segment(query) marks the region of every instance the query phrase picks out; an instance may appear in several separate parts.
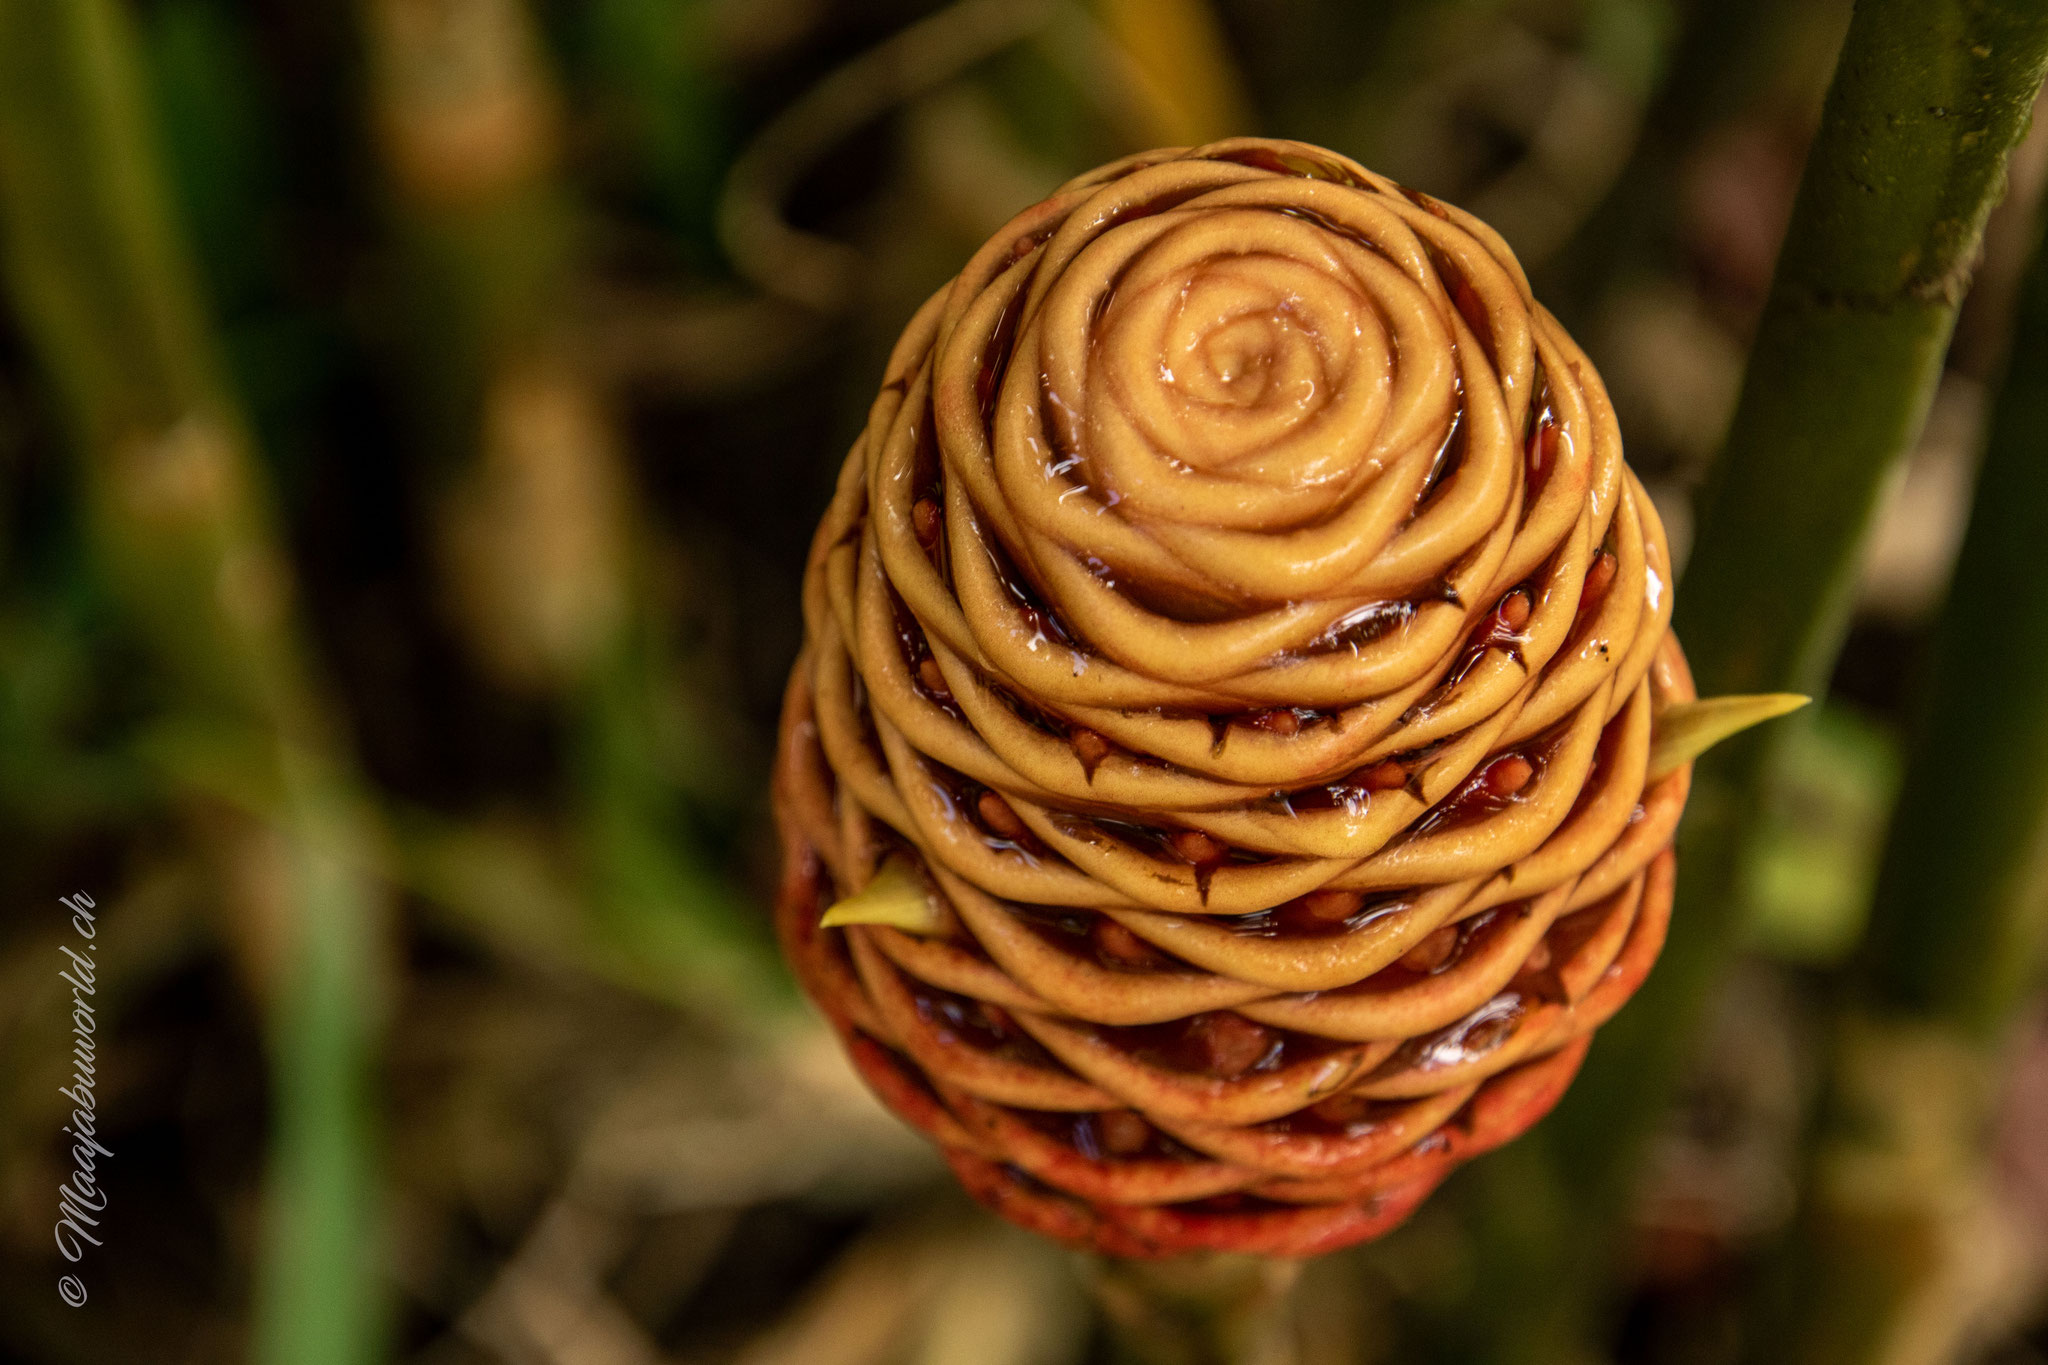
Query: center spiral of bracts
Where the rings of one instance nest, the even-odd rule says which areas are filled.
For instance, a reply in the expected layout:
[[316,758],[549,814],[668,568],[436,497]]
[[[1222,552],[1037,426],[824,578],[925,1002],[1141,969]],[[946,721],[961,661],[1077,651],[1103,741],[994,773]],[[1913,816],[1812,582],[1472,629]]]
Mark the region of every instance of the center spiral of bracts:
[[1637,988],[1663,942],[1687,767],[1649,781],[1652,714],[1693,694],[1669,621],[1672,576],[1657,514],[1628,467],[1600,380],[1486,225],[1323,150],[1292,143],[1240,140],[1126,159],[1075,181],[1010,223],[909,324],[813,546],[805,589],[807,639],[786,699],[776,801],[788,850],[780,928],[800,976],[884,1100],[938,1142],[969,1189],[1017,1222],[1119,1255],[1216,1248],[1301,1256],[1377,1234],[1395,1224],[1457,1163],[1517,1135],[1557,1101],[1595,1029]]

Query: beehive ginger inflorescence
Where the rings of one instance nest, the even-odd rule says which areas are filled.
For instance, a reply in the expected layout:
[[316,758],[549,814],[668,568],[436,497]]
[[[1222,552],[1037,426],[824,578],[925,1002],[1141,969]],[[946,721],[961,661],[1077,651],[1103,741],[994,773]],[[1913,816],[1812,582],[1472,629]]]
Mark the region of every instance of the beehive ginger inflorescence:
[[1627,465],[1608,399],[1584,354],[1537,303],[1502,239],[1471,216],[1305,144],[1247,139],[1129,158],[1076,180],[1008,224],[908,325],[812,547],[805,587],[806,642],[786,696],[775,802],[788,854],[778,920],[790,960],[878,1094],[938,1143],[966,1186],[1008,1217],[1068,1242],[1131,1256],[1210,1248],[1302,1256],[1375,1235],[1396,1223],[1456,1164],[1519,1133],[1557,1101],[1598,1025],[1639,985],[1662,943],[1672,895],[1671,839],[1690,780],[1683,753],[1652,754],[1659,719],[1694,696],[1669,620],[1672,576],[1658,515]]

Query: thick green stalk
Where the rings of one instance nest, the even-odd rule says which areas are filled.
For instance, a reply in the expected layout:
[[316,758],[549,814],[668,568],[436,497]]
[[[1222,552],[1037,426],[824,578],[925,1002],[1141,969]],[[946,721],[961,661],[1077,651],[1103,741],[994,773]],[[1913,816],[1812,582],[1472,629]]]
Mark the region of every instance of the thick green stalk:
[[[2048,60],[2048,6],[1956,0],[1864,0],[1856,5],[1808,162],[1727,443],[1704,498],[1695,552],[1678,594],[1677,625],[1703,692],[1822,691],[1847,623],[1862,544],[1888,478],[1920,434],[1987,212],[2003,192],[2005,159],[2021,134]],[[1606,1257],[1625,1212],[1640,1152],[1673,1093],[1702,1007],[1733,950],[1741,915],[1740,859],[1771,741],[1769,730],[1734,741],[1701,762],[1681,843],[1679,901],[1664,959],[1637,1000],[1604,1031],[1571,1095],[1516,1164],[1516,1190],[1493,1200],[1487,1217],[1507,1230],[1487,1238],[1487,1313],[1478,1349],[1498,1359],[1550,1359],[1574,1351],[1594,1324]],[[1514,1206],[1530,1206],[1529,1181],[1555,1181],[1558,1195],[1535,1203],[1570,1211],[1569,1222],[1540,1238],[1517,1237]]]
[[2006,157],[2024,130],[2048,53],[2048,12],[2030,3],[1985,4],[1975,0],[1865,0],[1857,5],[1804,177],[1723,457],[1702,500],[1698,538],[1679,599],[1677,624],[1704,693],[1822,688],[1846,624],[1862,541],[1889,472],[1920,432],[1988,213],[2003,192]]
[[[243,919],[238,938],[269,1007],[274,1116],[257,1329],[258,1358],[284,1365],[354,1365],[376,1354],[370,1080],[377,1021],[373,926],[381,897],[359,874],[371,838],[309,682],[291,607],[292,582],[261,473],[225,384],[187,250],[176,228],[151,135],[129,18],[112,0],[0,0],[0,210],[10,297],[57,391],[77,445],[84,497],[100,560],[169,669],[177,708],[156,745],[205,823]],[[206,787],[244,798],[224,812]]]
[[1979,1303],[1966,1290],[1989,1276],[1968,1258],[1990,1238],[1986,1138],[2002,1046],[2048,955],[2048,707],[2048,583],[2038,571],[2039,528],[2048,517],[2048,253],[2036,253],[2019,302],[2008,377],[1997,400],[1966,538],[1934,640],[1924,702],[1862,952],[1847,973],[1819,1142],[1804,1214],[1784,1264],[1765,1359],[1835,1365],[1894,1360],[1904,1337],[1955,1348],[1970,1332]]
[[2020,300],[2007,378],[1997,400],[1968,530],[1932,646],[1924,716],[1914,736],[1864,950],[1855,966],[1860,993],[1872,1007],[1942,1018],[1976,1040],[1998,1039],[2041,970],[2048,920],[2043,844],[2048,831],[2048,578],[2041,573],[2041,527],[2048,522],[2048,252],[2036,252]]

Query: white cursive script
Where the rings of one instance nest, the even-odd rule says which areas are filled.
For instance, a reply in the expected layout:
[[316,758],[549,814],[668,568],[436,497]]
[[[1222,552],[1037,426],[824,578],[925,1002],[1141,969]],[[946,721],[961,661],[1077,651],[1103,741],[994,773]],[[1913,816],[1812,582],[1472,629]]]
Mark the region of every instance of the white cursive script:
[[[71,926],[83,944],[82,952],[65,943],[58,946],[64,962],[58,975],[71,989],[73,1052],[73,1083],[58,1092],[73,1105],[69,1122],[61,1130],[71,1137],[72,1174],[58,1188],[58,1218],[53,1230],[59,1252],[69,1263],[78,1264],[88,1246],[97,1247],[103,1244],[96,1232],[108,1202],[97,1163],[114,1155],[97,1137],[95,1009],[96,981],[95,902],[82,891],[60,901],[72,913]],[[85,1285],[74,1275],[64,1275],[58,1282],[59,1297],[69,1306],[79,1307],[86,1301]]]

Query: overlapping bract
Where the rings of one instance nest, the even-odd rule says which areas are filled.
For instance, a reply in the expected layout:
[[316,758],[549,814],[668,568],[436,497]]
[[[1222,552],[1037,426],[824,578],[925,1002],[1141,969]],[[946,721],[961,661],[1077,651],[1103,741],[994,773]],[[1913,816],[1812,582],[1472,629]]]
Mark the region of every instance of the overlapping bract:
[[[1661,945],[1688,769],[1645,784],[1653,713],[1693,694],[1674,640],[1667,549],[1590,364],[1531,294],[1511,252],[1480,222],[1313,146],[1239,140],[1130,158],[1071,183],[1000,232],[909,324],[815,541],[805,586],[806,646],[791,679],[776,783],[788,859],[779,920],[791,961],[883,1098],[940,1143],[966,1185],[1017,1222],[1119,1255],[1214,1248],[1308,1255],[1391,1227],[1458,1161],[1516,1135],[1556,1102],[1597,1026],[1635,989]],[[893,864],[929,891],[931,919],[915,933],[874,923],[820,930],[819,913]]]

